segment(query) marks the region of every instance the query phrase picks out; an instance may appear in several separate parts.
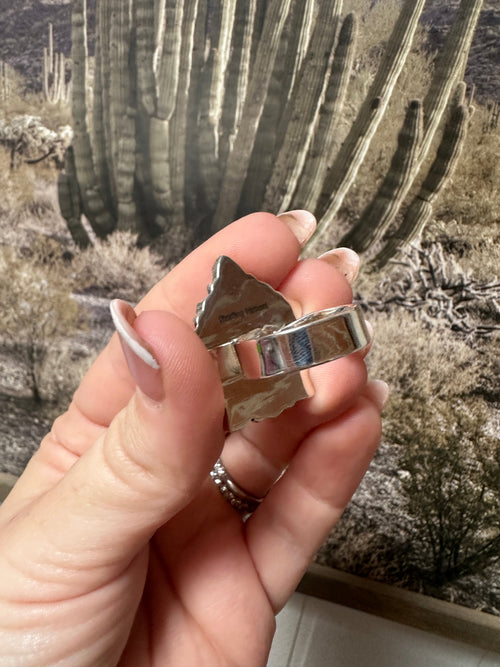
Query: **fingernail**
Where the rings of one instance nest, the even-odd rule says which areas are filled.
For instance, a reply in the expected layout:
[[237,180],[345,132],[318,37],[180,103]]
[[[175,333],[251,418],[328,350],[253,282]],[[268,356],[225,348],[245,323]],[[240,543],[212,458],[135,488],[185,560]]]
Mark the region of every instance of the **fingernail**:
[[365,325],[369,335],[370,339],[370,341],[373,341],[374,337],[374,331],[373,327],[369,321],[365,320]]
[[381,380],[374,380],[369,383],[370,391],[372,398],[381,411],[386,404],[390,394],[390,390],[389,385],[385,382]]
[[157,402],[161,401],[164,396],[162,379],[159,365],[155,358],[151,349],[147,343],[139,337],[133,327],[136,315],[132,307],[124,301],[116,299],[110,302],[110,310],[112,319],[119,336],[125,358],[130,372],[138,388],[151,399]]
[[311,237],[316,229],[317,222],[315,216],[310,212],[303,210],[295,210],[282,213],[277,216],[286,223],[302,247]]
[[360,266],[360,257],[356,252],[348,248],[336,248],[325,253],[320,256],[319,259],[326,261],[332,265],[344,275],[349,283],[352,284],[358,275]]

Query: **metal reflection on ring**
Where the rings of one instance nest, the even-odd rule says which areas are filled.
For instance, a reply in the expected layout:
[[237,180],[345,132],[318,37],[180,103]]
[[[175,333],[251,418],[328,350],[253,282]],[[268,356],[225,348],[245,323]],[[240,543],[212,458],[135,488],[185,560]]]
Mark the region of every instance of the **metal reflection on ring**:
[[362,349],[369,343],[370,337],[360,308],[356,304],[323,310],[309,314],[291,323],[271,332],[267,332],[263,329],[249,333],[213,349],[216,356],[223,382],[229,382],[242,376],[248,379],[258,379],[307,369],[345,356]]

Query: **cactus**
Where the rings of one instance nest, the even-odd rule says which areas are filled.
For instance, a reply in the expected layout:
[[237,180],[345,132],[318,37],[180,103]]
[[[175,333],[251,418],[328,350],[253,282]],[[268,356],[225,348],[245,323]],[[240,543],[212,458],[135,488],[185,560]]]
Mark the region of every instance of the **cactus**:
[[[86,0],[75,0],[72,9],[72,58],[73,62],[72,109],[74,137],[73,144],[75,168],[74,173],[78,183],[83,212],[88,219],[94,231],[98,237],[105,237],[115,229],[116,221],[109,202],[113,193],[109,193],[108,202],[104,200],[103,191],[107,183],[99,183],[96,176],[98,172],[94,165],[94,153],[90,138],[87,115],[87,71],[88,55],[86,25]],[[96,138],[103,137],[99,132],[99,117],[95,113],[93,120]],[[100,97],[98,88],[94,95],[94,100]],[[102,90],[109,91],[109,87],[102,84]],[[68,171],[67,176],[72,177],[74,171]],[[94,148],[98,146],[98,141],[94,141]],[[104,107],[107,100],[103,100],[102,107]],[[100,104],[100,100],[96,100],[96,104]]]
[[9,68],[8,64],[2,60],[0,63],[0,98],[3,102],[9,99],[11,91],[11,84]]
[[280,38],[292,0],[270,0],[266,13],[262,33],[256,53],[252,76],[249,86],[247,95],[248,101],[243,110],[238,130],[234,141],[233,150],[229,156],[220,190],[218,205],[214,215],[214,229],[220,229],[235,216],[250,160],[252,149],[265,103],[268,89],[280,44]]
[[332,62],[331,55],[334,51],[336,34],[336,24],[343,0],[336,0],[330,4],[321,3],[310,42],[307,57],[303,61],[297,74],[283,114],[282,124],[286,129],[282,143],[275,159],[270,180],[267,186],[264,201],[264,208],[271,210],[288,209],[307,156],[317,115],[318,100],[322,100],[323,92]]
[[58,194],[60,209],[63,216],[67,222],[70,233],[77,246],[84,249],[90,245],[90,240],[87,232],[81,223],[82,209],[80,198],[80,193],[77,187],[73,149],[71,147],[67,150],[65,162],[66,173],[61,174],[58,180]]
[[327,83],[323,102],[319,111],[317,123],[298,187],[293,196],[294,207],[314,210],[321,193],[321,188],[327,173],[331,166],[337,127],[342,114],[354,58],[357,33],[357,26],[355,14],[351,13],[345,17],[339,35],[333,61],[331,74]]
[[[405,127],[400,136],[400,144],[382,186],[372,202],[367,206],[356,225],[339,242],[360,252],[366,251],[372,244],[380,239],[394,221],[410,189],[420,173],[454,90],[457,101],[463,103],[465,95],[465,84],[461,83],[457,86],[465,66],[465,55],[469,50],[479,14],[481,3],[476,0],[462,0],[456,20],[448,36],[446,43],[437,60],[433,77],[426,97],[423,104],[423,130],[405,150]],[[376,264],[381,267],[381,256],[391,256],[388,251],[377,257]],[[399,234],[413,226],[405,224],[400,229]],[[451,169],[444,169],[445,177],[449,176]],[[426,218],[430,217],[432,208],[428,207]],[[460,130],[457,135],[463,140],[464,134]]]
[[64,54],[54,51],[53,32],[53,24],[49,22],[49,46],[44,48],[42,73],[43,79],[43,90],[45,98],[49,103],[54,105],[60,102],[69,103],[70,93],[70,82],[66,83],[66,60]]
[[323,185],[323,191],[318,204],[321,221],[314,243],[315,247],[319,244],[327,226],[337,213],[355,178],[356,174],[364,159],[374,135],[387,107],[392,93],[410,50],[420,17],[426,0],[405,0],[378,71],[368,92],[364,102],[347,136]]
[[403,126],[398,137],[398,146],[393,156],[390,167],[375,197],[366,207],[362,213],[358,222],[340,241],[339,245],[354,248],[358,252],[365,251],[383,236],[393,218],[394,213],[403,201],[408,182],[414,171],[418,151],[422,137],[423,127],[423,116],[422,105],[419,100],[414,100],[409,105]]
[[500,113],[500,106],[498,102],[489,102],[487,106],[488,115],[483,124],[483,134],[487,134],[493,132],[497,129],[499,125]]
[[[157,237],[167,255],[170,235],[185,237],[186,249],[240,215],[259,208],[276,212],[286,207],[308,207],[319,219],[318,240],[310,244],[309,253],[321,243],[353,182],[386,109],[412,43],[425,0],[405,0],[372,85],[340,149],[335,156],[336,134],[353,71],[356,40],[356,17],[351,13],[343,14],[342,0],[133,0],[101,0],[97,5],[96,45],[93,110],[87,92],[86,0],[74,0],[72,21],[74,165],[64,176],[77,182],[81,207],[97,236],[105,236],[115,229],[131,229],[146,243]],[[458,17],[436,66],[436,73],[423,103],[411,102],[390,169],[376,199],[368,206],[351,238],[363,238],[364,248],[383,238],[425,161],[449,104],[453,90],[462,76],[470,41],[483,0],[462,0]],[[61,185],[62,198],[69,183]],[[70,216],[73,231],[76,217]]]
[[469,117],[468,108],[463,104],[457,104],[453,110],[446,124],[437,154],[419,191],[411,203],[401,224],[397,230],[387,241],[385,245],[373,261],[373,266],[378,269],[382,269],[404,243],[408,243],[414,240],[419,234],[432,215],[432,203],[452,174],[460,154],[466,134]]

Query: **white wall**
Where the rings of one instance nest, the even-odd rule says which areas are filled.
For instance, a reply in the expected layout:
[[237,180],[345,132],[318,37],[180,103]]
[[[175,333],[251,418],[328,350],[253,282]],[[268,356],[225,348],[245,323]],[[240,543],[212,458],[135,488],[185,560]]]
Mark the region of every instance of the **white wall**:
[[279,615],[277,621],[277,630],[267,667],[500,667],[500,654],[487,651],[342,606],[297,593]]

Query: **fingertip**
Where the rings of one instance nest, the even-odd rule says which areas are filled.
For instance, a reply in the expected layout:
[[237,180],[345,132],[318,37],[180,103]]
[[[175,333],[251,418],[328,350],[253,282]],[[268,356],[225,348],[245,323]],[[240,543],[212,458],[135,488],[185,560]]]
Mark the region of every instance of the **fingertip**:
[[129,371],[137,386],[147,397],[155,402],[160,402],[164,396],[164,390],[160,366],[154,355],[154,351],[148,344],[137,332],[134,327],[137,317],[132,307],[124,301],[115,298],[110,304],[110,310],[113,322],[118,333],[123,352]]
[[374,339],[374,329],[370,321],[366,320],[365,321],[365,326],[368,332],[370,340],[369,343],[370,347]]
[[389,398],[390,392],[390,387],[385,381],[376,379],[378,380],[372,380],[367,383],[365,394],[378,408],[381,413]]
[[318,259],[329,263],[337,269],[346,279],[352,286],[359,273],[360,265],[360,257],[356,252],[349,248],[342,248],[344,247],[331,250],[321,255]]
[[297,240],[300,246],[303,247],[313,234],[317,225],[317,221],[314,215],[308,211],[299,209],[299,210],[286,211],[277,216],[280,220],[286,224]]

